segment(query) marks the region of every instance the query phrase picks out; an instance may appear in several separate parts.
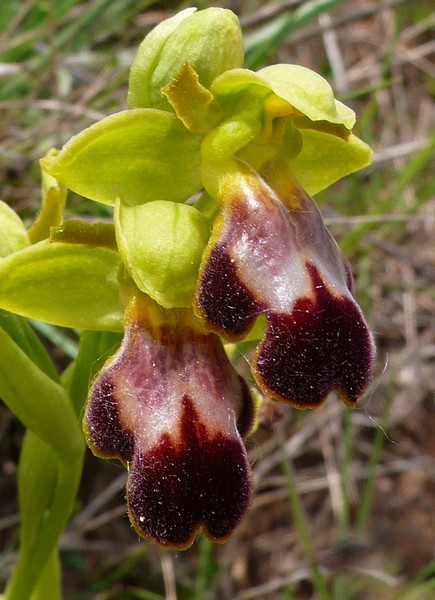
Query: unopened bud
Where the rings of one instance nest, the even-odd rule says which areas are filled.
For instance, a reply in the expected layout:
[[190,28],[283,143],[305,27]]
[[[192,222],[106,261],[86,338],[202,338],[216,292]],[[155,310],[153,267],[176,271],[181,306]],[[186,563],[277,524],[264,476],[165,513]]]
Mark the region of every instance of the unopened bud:
[[186,60],[198,74],[201,85],[208,87],[217,76],[230,69],[241,67],[243,63],[243,41],[239,21],[232,11],[220,8],[210,8],[197,12],[187,9],[174,17],[164,21],[151,32],[142,43],[132,64],[129,82],[128,108],[155,108],[167,110],[173,110],[166,98],[161,91],[179,71]]

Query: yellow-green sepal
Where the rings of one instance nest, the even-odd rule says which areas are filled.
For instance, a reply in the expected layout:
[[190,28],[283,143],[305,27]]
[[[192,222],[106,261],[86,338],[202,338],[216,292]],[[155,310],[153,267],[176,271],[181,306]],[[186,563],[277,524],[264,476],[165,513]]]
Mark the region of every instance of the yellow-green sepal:
[[45,240],[0,260],[0,308],[30,318],[65,327],[82,329],[112,331],[122,331],[123,311],[120,303],[117,276],[121,261],[118,253],[105,247],[92,247],[86,244],[53,242]]
[[166,308],[187,307],[191,305],[201,259],[210,234],[209,220],[193,206],[171,202],[157,201],[134,207],[129,207],[117,201],[114,215],[118,247],[124,264],[138,288]]
[[173,114],[155,109],[134,109],[113,114],[73,137],[62,149],[58,155],[42,159],[41,166],[43,170],[80,195],[105,204],[113,205],[118,197],[126,204],[133,206],[155,200],[184,201],[201,188],[199,150],[202,137],[189,132]]
[[290,161],[290,167],[295,177],[308,194],[313,195],[325,189],[345,176],[369,165],[372,157],[372,152],[369,146],[352,133],[347,140],[327,133],[303,128],[300,132],[302,136],[302,151]]

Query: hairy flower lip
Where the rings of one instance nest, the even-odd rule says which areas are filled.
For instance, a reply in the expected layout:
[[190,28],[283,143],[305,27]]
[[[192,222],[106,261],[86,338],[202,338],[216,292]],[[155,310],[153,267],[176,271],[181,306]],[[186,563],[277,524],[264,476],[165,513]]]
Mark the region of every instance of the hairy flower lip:
[[292,312],[287,314],[273,313],[268,316],[268,329],[264,338],[258,347],[252,367],[257,382],[262,389],[271,396],[300,408],[316,408],[324,402],[328,394],[335,390],[339,396],[349,407],[353,407],[366,390],[370,382],[374,361],[373,340],[358,305],[348,297],[334,297],[323,282],[315,265],[307,263],[306,268],[310,275],[314,294],[314,300],[310,297],[300,298],[295,304]]
[[156,445],[145,454],[136,454],[131,464],[127,495],[129,513],[132,523],[139,534],[148,537],[169,548],[180,550],[189,548],[201,530],[209,540],[221,543],[228,538],[248,507],[252,485],[251,477],[244,447],[241,442],[222,433],[210,434],[204,424],[199,420],[192,400],[186,395],[181,402],[183,406],[178,440],[169,434],[164,434]]
[[260,314],[266,315],[267,323],[266,332],[259,345],[251,369],[259,387],[272,397],[300,408],[313,408],[322,404],[329,392],[335,390],[347,405],[352,406],[368,387],[372,376],[374,357],[374,343],[362,313],[351,293],[353,281],[349,265],[323,223],[320,213],[312,200],[293,179],[284,177],[279,165],[266,174],[273,189],[256,173],[241,169],[221,185],[221,215],[217,221],[202,264],[196,296],[196,311],[208,327],[230,340],[239,339],[247,334]]
[[196,295],[196,309],[199,317],[205,320],[209,329],[221,335],[229,341],[237,341],[245,337],[254,324],[257,315],[264,311],[265,305],[257,300],[252,292],[240,281],[234,261],[225,246],[216,244],[212,249],[207,260],[204,265]]
[[85,412],[84,426],[88,443],[95,454],[119,459],[128,466],[127,499],[130,520],[139,534],[168,547],[182,549],[189,547],[200,530],[213,541],[225,541],[239,522],[249,503],[252,487],[252,478],[242,438],[251,428],[254,415],[253,404],[247,385],[232,367],[217,336],[204,332],[188,310],[164,310],[144,296],[135,296],[127,309],[126,330],[122,347],[102,370],[93,383]]

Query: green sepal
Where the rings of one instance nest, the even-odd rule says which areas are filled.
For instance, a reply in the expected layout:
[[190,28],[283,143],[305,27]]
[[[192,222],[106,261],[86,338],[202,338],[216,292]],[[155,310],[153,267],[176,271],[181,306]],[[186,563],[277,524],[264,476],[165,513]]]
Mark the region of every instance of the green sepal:
[[174,114],[152,109],[134,109],[113,114],[83,131],[68,142],[57,156],[42,158],[41,165],[43,170],[57,179],[70,189],[83,196],[112,206],[118,196],[126,204],[133,206],[155,200],[184,201],[201,188],[199,155],[201,136],[193,134],[185,128]]
[[122,331],[123,311],[120,303],[117,276],[120,263],[119,254],[106,248],[92,247],[82,244],[43,241],[0,260],[0,308],[24,316],[56,325],[73,328],[112,331]]
[[114,215],[119,249],[123,262],[138,288],[166,308],[187,307],[191,305],[201,258],[209,237],[210,227],[208,219],[194,207],[187,205],[161,201],[156,201],[145,205],[133,207],[124,206],[121,202],[117,202]]
[[83,449],[83,438],[71,404],[65,390],[37,367],[4,331],[0,328],[0,395],[5,403],[23,424],[30,429],[47,444],[53,448],[62,460],[75,460],[78,453]]
[[303,149],[289,164],[295,177],[308,194],[313,195],[326,188],[343,177],[360,169],[370,164],[372,155],[370,147],[353,134],[346,141],[334,135],[308,129],[300,130],[303,142]]
[[31,243],[27,230],[20,218],[7,204],[0,200],[0,258],[5,257],[26,247]]
[[350,132],[356,118],[354,112],[343,104],[334,99],[333,92],[327,81],[309,69],[295,65],[274,65],[261,70],[257,73],[244,69],[237,69],[224,73],[213,82],[211,92],[229,115],[216,129],[206,136],[202,149],[204,159],[203,168],[203,179],[207,190],[213,193],[215,188],[211,187],[209,174],[216,178],[216,170],[212,167],[224,154],[228,155],[234,148],[234,141],[242,124],[249,125],[254,135],[251,142],[245,136],[246,146],[239,145],[237,156],[261,172],[262,165],[274,156],[279,155],[291,165],[295,176],[310,195],[317,193],[341,178],[370,164],[371,149]]
[[272,95],[271,86],[254,72],[247,69],[237,68],[225,72],[214,80],[210,89],[212,93],[219,103],[224,106],[228,115],[234,115],[238,113],[243,113],[255,119],[258,115],[258,111],[263,109],[263,105],[267,97]]
[[188,61],[192,68],[198,73],[200,83],[208,88],[216,77],[228,70],[239,67],[244,63],[243,41],[239,22],[236,16],[229,10],[214,7],[185,15],[186,10],[179,14],[180,19],[176,22],[172,20],[164,22],[145,38],[132,64],[129,85],[129,94],[128,99],[130,108],[147,107],[172,110],[167,100],[161,93],[161,89],[166,86],[180,69],[184,61]]

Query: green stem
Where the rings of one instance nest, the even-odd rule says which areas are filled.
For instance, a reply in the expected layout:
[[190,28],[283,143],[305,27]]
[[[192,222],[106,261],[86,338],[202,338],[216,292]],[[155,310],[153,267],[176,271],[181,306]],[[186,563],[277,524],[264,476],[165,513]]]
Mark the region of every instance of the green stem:
[[317,565],[309,530],[307,526],[307,521],[296,485],[296,481],[291,461],[285,452],[285,446],[282,432],[280,431],[278,437],[278,445],[282,452],[282,466],[286,477],[288,494],[293,515],[298,535],[302,543],[311,573],[314,585],[318,595],[319,600],[331,600],[327,585],[323,576]]
[[22,540],[22,546],[13,572],[6,589],[5,600],[29,600],[48,560],[55,550],[58,539],[67,522],[73,507],[81,475],[83,459],[82,451],[73,462],[59,461],[58,476],[54,493],[53,501],[46,517],[34,539],[30,544],[26,544],[26,540]]
[[62,596],[61,583],[61,570],[58,550],[56,549],[51,554],[39,578],[31,596],[30,600],[61,600]]

